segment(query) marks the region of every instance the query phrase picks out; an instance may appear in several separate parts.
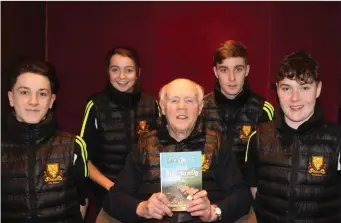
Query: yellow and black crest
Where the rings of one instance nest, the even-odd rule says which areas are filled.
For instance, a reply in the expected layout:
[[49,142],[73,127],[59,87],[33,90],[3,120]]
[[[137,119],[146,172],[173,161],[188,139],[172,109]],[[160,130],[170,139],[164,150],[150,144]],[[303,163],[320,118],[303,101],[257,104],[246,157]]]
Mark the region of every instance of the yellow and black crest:
[[243,125],[240,132],[240,139],[244,140],[248,140],[250,136],[252,127],[250,126],[252,125]]
[[147,124],[146,120],[142,120],[140,121],[139,121],[137,129],[137,134],[141,135],[142,134],[148,132],[149,132],[149,126]]
[[202,164],[202,171],[206,171],[208,170],[210,166],[210,163],[209,159],[208,159],[206,154],[202,154],[201,158]]
[[46,165],[46,170],[44,172],[44,181],[48,183],[49,184],[56,184],[63,180],[63,175],[59,168],[59,164],[57,163],[51,163]]
[[323,156],[312,156],[312,159],[308,166],[308,171],[311,175],[316,176],[321,176],[326,174],[327,168],[325,163],[324,165],[324,160]]

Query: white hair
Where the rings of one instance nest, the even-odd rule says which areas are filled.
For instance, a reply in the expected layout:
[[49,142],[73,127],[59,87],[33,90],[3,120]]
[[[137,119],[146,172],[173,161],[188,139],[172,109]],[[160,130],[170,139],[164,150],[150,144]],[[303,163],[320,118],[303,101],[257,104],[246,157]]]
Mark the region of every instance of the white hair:
[[178,78],[170,82],[165,85],[160,89],[159,94],[160,101],[161,101],[165,100],[167,93],[167,89],[170,85],[175,84],[178,82],[186,82],[194,86],[197,92],[196,91],[196,96],[199,104],[201,104],[203,101],[204,94],[204,90],[202,86],[201,86],[195,82],[191,80],[182,78]]

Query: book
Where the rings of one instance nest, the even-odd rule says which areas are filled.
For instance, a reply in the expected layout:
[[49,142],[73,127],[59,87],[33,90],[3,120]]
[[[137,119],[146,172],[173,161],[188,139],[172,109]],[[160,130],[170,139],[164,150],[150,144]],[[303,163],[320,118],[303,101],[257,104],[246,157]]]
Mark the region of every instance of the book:
[[168,206],[172,211],[186,211],[187,204],[189,200],[192,200],[194,194],[202,189],[202,174],[201,151],[195,151],[191,152],[164,152],[160,153],[160,170],[161,174],[160,178],[161,184],[161,192],[166,195],[170,203]]

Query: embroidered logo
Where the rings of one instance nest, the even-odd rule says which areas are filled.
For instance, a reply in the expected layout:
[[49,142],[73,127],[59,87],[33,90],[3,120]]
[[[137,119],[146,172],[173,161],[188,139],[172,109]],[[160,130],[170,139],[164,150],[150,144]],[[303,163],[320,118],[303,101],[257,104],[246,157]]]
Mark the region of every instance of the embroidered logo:
[[240,133],[240,139],[244,140],[248,140],[251,132],[251,125],[243,125]]
[[149,126],[147,124],[146,120],[141,120],[140,122],[139,120],[137,131],[138,134],[140,135],[149,131]]
[[48,183],[49,184],[56,184],[63,180],[63,174],[60,170],[59,168],[59,164],[57,163],[46,164],[46,170],[44,172],[44,181]]
[[324,164],[323,156],[312,156],[312,161],[308,166],[308,172],[313,176],[321,176],[326,174],[327,169],[326,164]]
[[206,154],[202,154],[201,158],[202,164],[202,171],[207,171],[209,169],[210,165],[210,163],[208,159],[207,160],[207,156]]

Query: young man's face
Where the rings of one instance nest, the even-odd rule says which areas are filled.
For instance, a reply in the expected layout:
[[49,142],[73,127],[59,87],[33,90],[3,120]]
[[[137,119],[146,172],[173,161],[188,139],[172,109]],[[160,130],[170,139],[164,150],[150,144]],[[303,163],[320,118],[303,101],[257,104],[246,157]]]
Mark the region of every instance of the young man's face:
[[249,72],[250,67],[245,62],[244,58],[240,57],[231,57],[224,60],[223,60],[221,64],[218,63],[213,69],[216,77],[218,78],[221,89],[221,91],[227,98],[232,99],[236,97],[242,90],[244,85],[245,79],[247,76]]
[[313,115],[316,101],[320,94],[322,86],[321,82],[318,83],[314,82],[310,84],[301,84],[294,80],[285,78],[275,85],[277,85],[277,92],[279,99],[280,105],[284,113],[286,123],[292,128],[296,129]]
[[138,71],[136,66],[134,62],[131,58],[119,55],[116,54],[111,57],[109,69],[109,75],[111,84],[119,91],[124,92],[132,92],[133,90],[134,85],[137,79],[137,75]]
[[161,108],[164,115],[166,116],[168,124],[170,127],[170,131],[179,132],[187,132],[193,128],[198,117],[202,110],[203,104],[198,101],[197,90],[194,85],[190,84],[186,82],[178,82],[175,84],[173,84],[167,87],[167,93],[165,99],[161,103]]
[[14,108],[16,115],[18,121],[23,122],[30,124],[36,124],[44,119],[48,111],[52,107],[56,97],[56,95],[52,93],[51,89],[50,82],[47,77],[42,75],[28,72],[29,73],[24,73],[18,76],[16,82],[11,91],[8,92],[8,95],[10,106]]

